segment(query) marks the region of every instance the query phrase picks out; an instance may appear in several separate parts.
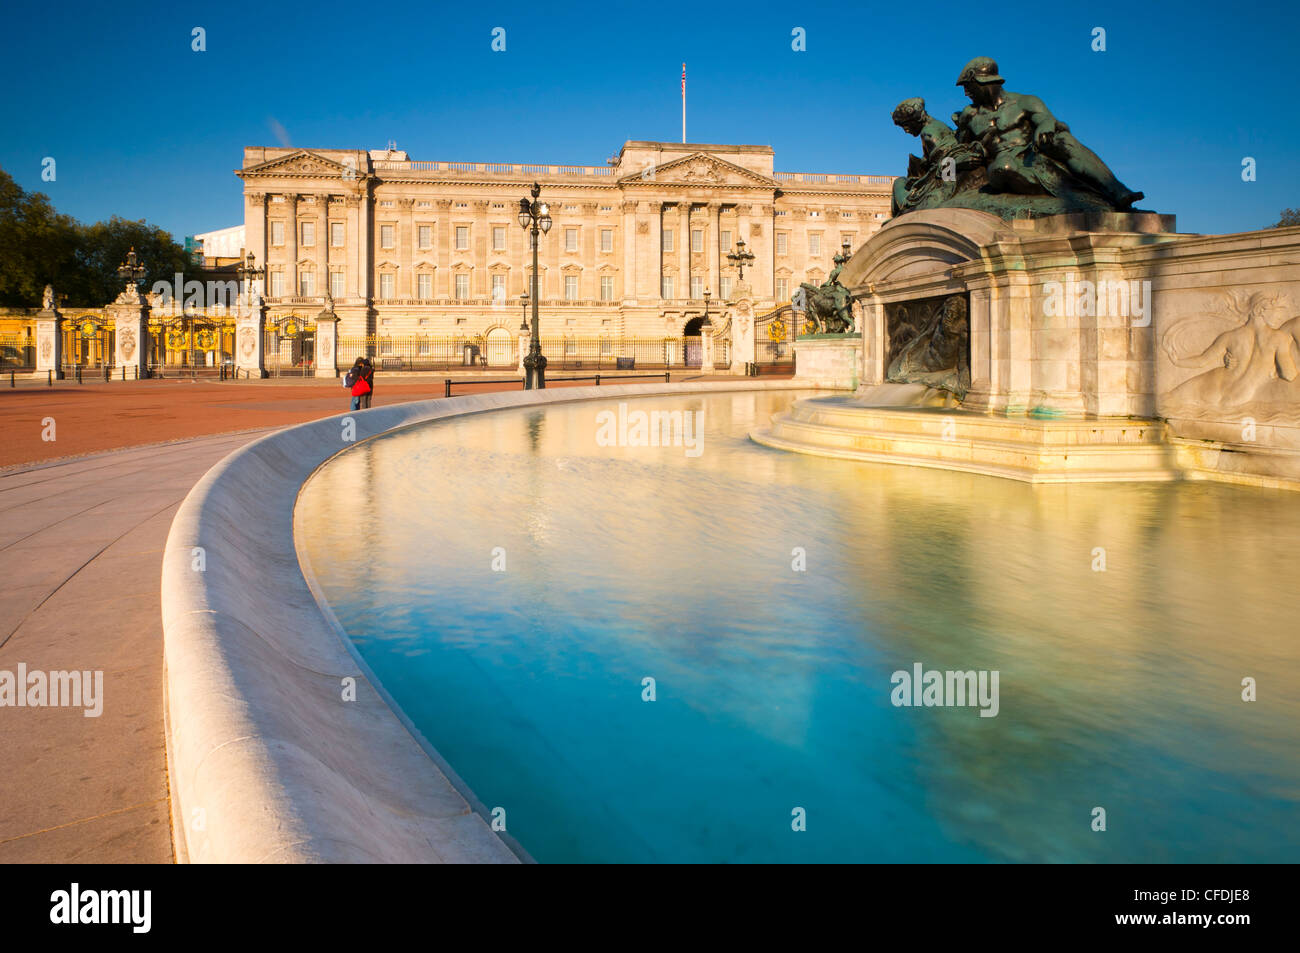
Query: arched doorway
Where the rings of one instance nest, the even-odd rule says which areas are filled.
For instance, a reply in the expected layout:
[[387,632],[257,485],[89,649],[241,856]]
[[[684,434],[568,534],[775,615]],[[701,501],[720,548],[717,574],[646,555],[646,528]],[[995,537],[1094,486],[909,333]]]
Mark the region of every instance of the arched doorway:
[[485,343],[486,361],[489,366],[507,367],[516,365],[513,345],[514,339],[510,331],[503,327],[494,327],[487,332]]
[[701,367],[703,351],[702,346],[702,327],[704,320],[704,315],[687,320],[683,330],[683,344],[684,364],[688,367]]

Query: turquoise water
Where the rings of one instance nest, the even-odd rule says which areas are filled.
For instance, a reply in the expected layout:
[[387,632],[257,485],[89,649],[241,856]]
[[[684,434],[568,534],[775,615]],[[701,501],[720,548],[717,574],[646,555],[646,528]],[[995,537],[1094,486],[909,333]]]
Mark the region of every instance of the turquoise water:
[[[541,862],[592,861],[1295,861],[1300,859],[1300,496],[1207,484],[1039,487],[956,473],[818,459],[757,447],[745,435],[800,394],[789,392],[630,400],[628,409],[702,411],[700,454],[677,447],[603,447],[596,413],[617,410],[618,400],[493,413],[427,425],[362,444],[319,471],[299,499],[299,541],[341,623],[397,703],[489,808],[504,807],[509,831]],[[998,715],[980,718],[976,707],[894,707],[892,672],[924,669],[999,671]],[[1257,679],[1257,701],[1241,700],[1244,677]],[[1106,810],[1106,831],[1092,830],[1095,807]],[[656,700],[643,701],[644,678],[655,678]],[[806,551],[806,571],[792,570],[796,547]],[[796,808],[806,815],[806,830],[791,829]]]

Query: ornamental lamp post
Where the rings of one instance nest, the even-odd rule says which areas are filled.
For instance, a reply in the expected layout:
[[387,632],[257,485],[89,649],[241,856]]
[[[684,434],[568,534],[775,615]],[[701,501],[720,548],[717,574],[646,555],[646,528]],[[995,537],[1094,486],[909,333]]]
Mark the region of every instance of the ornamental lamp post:
[[138,289],[138,284],[142,280],[145,270],[144,266],[139,262],[133,246],[131,246],[125,261],[116,271],[124,282],[128,291],[135,285]]
[[529,332],[528,315],[528,306],[530,295],[526,290],[520,297],[522,305],[523,312],[521,320],[520,332]]
[[524,360],[525,374],[524,389],[545,389],[546,358],[541,352],[539,328],[539,287],[538,283],[539,233],[546,234],[553,224],[548,205],[537,201],[540,193],[540,185],[534,181],[531,191],[532,199],[520,198],[518,220],[522,228],[531,234],[533,258],[531,279],[532,321],[529,351]]
[[755,255],[746,251],[746,244],[742,238],[737,241],[736,251],[732,253],[728,253],[726,257],[730,261],[739,267],[739,281],[743,282],[744,278],[743,273],[744,267],[755,260]]
[[245,295],[247,301],[251,308],[252,298],[253,282],[261,278],[265,273],[265,267],[257,267],[254,253],[249,251],[245,259],[236,266],[236,271],[241,281],[245,286]]

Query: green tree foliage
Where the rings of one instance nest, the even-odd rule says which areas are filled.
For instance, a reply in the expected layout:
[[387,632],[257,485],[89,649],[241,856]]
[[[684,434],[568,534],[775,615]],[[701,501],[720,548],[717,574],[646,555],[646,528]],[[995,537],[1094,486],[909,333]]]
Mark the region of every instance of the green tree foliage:
[[106,222],[84,225],[56,211],[45,194],[24,191],[7,173],[0,169],[0,307],[39,307],[45,285],[51,283],[70,306],[97,307],[111,302],[124,287],[116,272],[133,246],[146,271],[143,290],[147,292],[156,280],[172,281],[175,273],[194,269],[183,247],[175,242],[166,231],[142,221],[131,221],[115,216]]
[[1300,225],[1300,208],[1290,208],[1282,210],[1279,220],[1274,227],[1290,227]]
[[45,195],[38,193],[27,193],[4,171],[0,169],[0,306],[39,306],[45,284],[53,283],[58,289],[78,278],[77,245],[77,223],[69,217],[56,212]]

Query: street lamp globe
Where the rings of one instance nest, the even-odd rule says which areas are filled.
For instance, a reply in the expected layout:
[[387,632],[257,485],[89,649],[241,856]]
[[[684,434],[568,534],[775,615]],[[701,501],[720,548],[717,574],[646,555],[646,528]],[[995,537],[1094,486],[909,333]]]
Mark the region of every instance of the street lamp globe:
[[518,220],[522,228],[526,229],[530,226],[532,218],[531,213],[531,204],[526,197],[520,200],[520,209],[518,215]]

